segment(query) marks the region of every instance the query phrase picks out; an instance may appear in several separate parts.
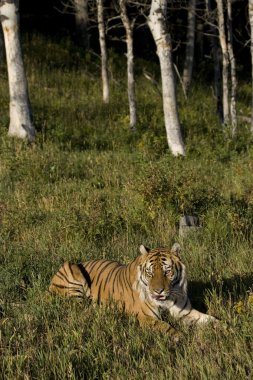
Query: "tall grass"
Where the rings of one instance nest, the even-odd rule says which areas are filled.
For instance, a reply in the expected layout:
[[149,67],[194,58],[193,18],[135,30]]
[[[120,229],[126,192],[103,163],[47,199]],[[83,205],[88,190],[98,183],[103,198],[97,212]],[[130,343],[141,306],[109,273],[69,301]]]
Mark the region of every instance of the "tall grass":
[[[1,378],[6,379],[216,379],[252,378],[253,297],[252,292],[253,147],[246,125],[239,125],[237,138],[233,141],[227,132],[222,132],[215,115],[215,106],[209,83],[197,84],[187,102],[179,93],[180,114],[187,148],[187,158],[173,158],[168,151],[163,123],[161,99],[152,86],[141,74],[142,62],[137,62],[137,87],[139,118],[137,132],[133,133],[128,128],[128,110],[124,68],[125,60],[111,52],[110,66],[112,90],[110,105],[102,105],[99,75],[99,62],[96,56],[84,54],[74,48],[69,40],[60,43],[49,41],[39,35],[25,38],[24,52],[35,123],[38,132],[35,146],[6,137],[8,125],[8,100],[6,68],[2,63],[0,74],[0,96],[1,104],[0,127],[0,263],[0,327]],[[187,329],[172,320],[186,334],[178,347],[167,337],[153,331],[140,329],[134,318],[125,316],[116,310],[94,307],[86,299],[81,302],[53,297],[47,291],[50,279],[64,260],[79,261],[85,259],[106,257],[126,262],[138,255],[138,246],[142,243],[148,246],[170,246],[175,240],[180,242],[190,281],[189,290],[193,305],[220,318],[222,323],[216,327],[209,326],[203,329]],[[197,235],[179,239],[178,224],[180,216],[186,213],[199,215],[203,224],[203,231]],[[246,98],[241,93],[240,108],[247,110]],[[156,74],[159,69],[154,65],[150,68]],[[243,92],[247,89],[246,83],[242,85]]]

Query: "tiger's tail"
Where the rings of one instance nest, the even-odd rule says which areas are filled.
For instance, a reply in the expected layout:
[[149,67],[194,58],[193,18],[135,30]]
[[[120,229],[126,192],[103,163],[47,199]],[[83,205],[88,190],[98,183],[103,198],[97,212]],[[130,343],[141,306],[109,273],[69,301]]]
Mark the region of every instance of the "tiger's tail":
[[75,297],[81,297],[90,295],[90,277],[85,269],[82,264],[72,264],[66,261],[59,270],[54,276],[49,287],[50,292],[59,294],[64,296]]

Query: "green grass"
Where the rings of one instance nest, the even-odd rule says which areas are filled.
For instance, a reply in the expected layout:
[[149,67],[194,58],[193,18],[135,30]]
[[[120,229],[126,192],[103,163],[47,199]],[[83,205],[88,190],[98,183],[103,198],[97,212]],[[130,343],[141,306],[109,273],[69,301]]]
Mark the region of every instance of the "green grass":
[[[222,132],[215,115],[215,103],[208,83],[195,84],[188,102],[179,94],[180,113],[187,149],[187,158],[173,158],[168,151],[163,120],[161,100],[150,84],[141,74],[143,62],[137,61],[137,88],[139,119],[136,133],[129,132],[127,97],[125,86],[124,59],[111,52],[110,71],[113,75],[111,103],[106,106],[102,104],[99,76],[99,60],[91,54],[85,56],[67,40],[60,43],[45,40],[40,35],[25,39],[24,53],[35,123],[38,132],[35,146],[8,138],[8,85],[5,65],[1,65],[0,78],[1,113],[0,118],[0,282],[0,378],[7,379],[216,379],[252,378],[253,297],[252,293],[253,267],[252,250],[253,212],[253,148],[247,125],[239,124],[237,137],[234,141],[227,132]],[[123,315],[116,310],[94,307],[87,301],[66,300],[51,296],[47,290],[51,278],[64,260],[78,261],[85,259],[106,257],[126,262],[138,255],[138,246],[143,243],[149,246],[170,246],[175,240],[180,242],[190,281],[189,290],[193,305],[203,311],[207,311],[221,319],[220,326],[201,329],[187,329],[171,321],[185,332],[184,340],[177,347],[167,337],[155,332],[140,329],[134,318]],[[185,213],[200,215],[204,230],[200,234],[182,239],[178,238],[178,220]],[[238,108],[250,111],[244,94],[250,91],[243,82]],[[157,73],[158,69],[155,65],[150,69]]]

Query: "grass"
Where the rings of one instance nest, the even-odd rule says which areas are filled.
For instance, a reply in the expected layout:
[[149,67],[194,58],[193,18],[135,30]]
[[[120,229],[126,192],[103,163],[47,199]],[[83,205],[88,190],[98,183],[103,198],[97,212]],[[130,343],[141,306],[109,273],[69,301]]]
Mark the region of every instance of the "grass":
[[[163,120],[161,101],[149,82],[145,82],[141,74],[142,61],[137,62],[138,73],[137,86],[139,121],[136,134],[129,131],[127,97],[125,89],[124,59],[111,52],[110,70],[112,78],[112,102],[106,106],[102,104],[99,76],[99,60],[93,55],[84,56],[68,40],[56,43],[37,35],[24,39],[24,54],[36,127],[38,132],[35,146],[8,138],[8,98],[6,68],[2,63],[0,74],[1,113],[0,118],[0,276],[2,280],[0,290],[0,333],[1,378],[6,379],[216,379],[252,378],[253,297],[252,292],[253,147],[246,125],[240,124],[236,141],[222,131],[215,117],[215,104],[208,84],[195,85],[191,97],[186,101],[179,92],[180,115],[187,147],[187,158],[173,158],[168,151]],[[171,245],[175,240],[180,242],[190,281],[189,290],[193,305],[220,318],[222,323],[216,328],[209,326],[203,329],[187,329],[172,321],[186,333],[183,340],[178,347],[162,334],[140,329],[134,318],[123,315],[116,310],[94,307],[87,301],[66,300],[51,296],[47,290],[51,278],[64,260],[79,261],[83,259],[106,257],[126,262],[138,255],[138,246],[142,243],[148,246]],[[178,237],[178,220],[183,213],[199,215],[203,224],[203,232],[183,239]],[[248,110],[245,96],[241,92],[239,108]],[[241,88],[247,93],[247,86],[244,82]],[[155,65],[149,70],[158,71]]]

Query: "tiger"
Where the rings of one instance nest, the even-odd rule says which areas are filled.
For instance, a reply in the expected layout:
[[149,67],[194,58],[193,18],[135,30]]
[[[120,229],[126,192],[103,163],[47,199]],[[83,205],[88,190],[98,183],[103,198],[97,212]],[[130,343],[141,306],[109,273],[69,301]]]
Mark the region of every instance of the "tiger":
[[182,333],[163,320],[162,315],[164,311],[168,311],[172,317],[188,325],[199,325],[218,320],[214,317],[198,311],[192,307],[187,292],[187,281],[185,265],[181,261],[179,244],[175,243],[171,249],[165,248],[157,248],[151,249],[143,245],[139,246],[140,255],[126,265],[118,262],[105,259],[92,260],[77,264],[65,262],[59,270],[53,277],[49,288],[49,292],[67,296],[80,297],[87,296],[94,302],[98,304],[107,304],[112,300],[122,311],[136,316],[140,326],[149,327],[171,336],[176,342],[182,337]]

